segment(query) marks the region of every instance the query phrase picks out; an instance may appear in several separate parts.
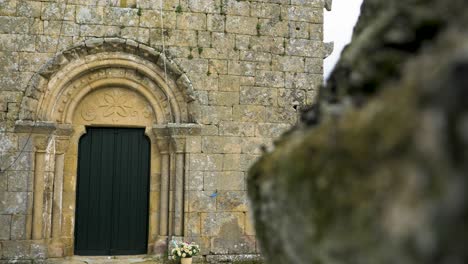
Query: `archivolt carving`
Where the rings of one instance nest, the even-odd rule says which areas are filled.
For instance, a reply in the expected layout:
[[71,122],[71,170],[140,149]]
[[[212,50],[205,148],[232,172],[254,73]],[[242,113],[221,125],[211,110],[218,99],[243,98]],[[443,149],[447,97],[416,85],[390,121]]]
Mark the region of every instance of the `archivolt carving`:
[[[124,87],[130,90],[136,91],[148,101],[156,115],[156,123],[190,123],[196,120],[191,114],[190,107],[197,103],[194,98],[192,85],[188,78],[178,66],[163,55],[148,46],[129,40],[113,38],[110,39],[95,39],[89,40],[59,54],[47,63],[33,79],[23,100],[21,113],[19,118],[23,120],[38,120],[68,123],[71,121],[71,112],[77,104],[77,100],[84,98],[83,90],[90,92],[96,89],[108,87]],[[92,118],[92,106],[85,115],[84,120]],[[161,66],[165,61],[168,71],[167,78]],[[116,114],[126,114],[125,107]],[[122,81],[126,84],[122,85],[116,81]],[[38,107],[41,109],[34,109],[30,107]]]

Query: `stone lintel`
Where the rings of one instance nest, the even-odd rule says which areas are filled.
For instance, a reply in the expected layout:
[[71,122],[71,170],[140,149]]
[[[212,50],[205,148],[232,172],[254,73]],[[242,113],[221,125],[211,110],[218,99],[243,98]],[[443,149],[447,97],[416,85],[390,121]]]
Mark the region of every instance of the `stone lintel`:
[[20,120],[15,123],[15,132],[20,133],[24,133],[45,134],[50,134],[54,132],[57,128],[57,127],[56,123],[52,122],[42,121],[24,121]]

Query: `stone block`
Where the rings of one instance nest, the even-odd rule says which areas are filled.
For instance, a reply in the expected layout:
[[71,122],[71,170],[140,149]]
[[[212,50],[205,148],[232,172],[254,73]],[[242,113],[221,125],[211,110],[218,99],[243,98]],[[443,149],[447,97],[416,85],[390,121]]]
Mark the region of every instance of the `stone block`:
[[311,40],[314,40],[323,41],[323,25],[321,24],[310,24],[309,29],[310,30],[309,35]]
[[185,213],[185,224],[186,236],[199,236],[201,233],[201,219],[200,217],[201,213],[196,212],[194,213]]
[[297,56],[310,57],[319,58],[323,58],[324,51],[323,46],[323,42],[319,41],[302,39],[290,39],[288,43],[287,42],[286,54],[288,55]]
[[241,154],[224,154],[223,159],[223,170],[226,171],[241,171],[241,167],[240,162]]
[[251,76],[255,76],[256,65],[255,62],[237,61],[229,61],[228,64],[228,71],[229,75],[236,75]]
[[27,212],[27,206],[29,193],[25,192],[2,192],[4,193],[0,193],[0,198],[1,196],[0,203],[0,214],[26,214]]
[[30,254],[31,258],[35,260],[39,260],[47,258],[47,245],[44,243],[37,242],[33,242],[30,246]]
[[212,105],[227,106],[231,106],[239,104],[239,92],[226,92],[216,91],[213,91],[209,92],[209,104]]
[[197,136],[189,136],[191,137],[187,137],[186,144],[186,151],[189,153],[200,153],[201,151],[201,137]]
[[129,26],[138,26],[139,22],[138,9],[132,8],[109,7],[104,9],[104,22],[106,25]]
[[11,225],[11,215],[0,215],[0,240],[8,240],[10,239]]
[[207,24],[207,15],[202,13],[182,13],[178,15],[177,16],[177,27],[178,29],[189,30],[206,30]]
[[104,8],[102,7],[90,6],[78,6],[76,9],[76,22],[80,24],[102,24],[104,19]]
[[318,88],[322,85],[323,81],[323,76],[318,74],[296,73],[286,73],[285,76],[285,88],[292,89],[314,90],[318,90]]
[[201,124],[217,124],[222,121],[231,121],[232,119],[232,107],[220,106],[201,106],[201,110],[202,116],[200,120]]
[[236,35],[236,45],[235,45],[237,49],[242,50],[248,50],[250,46],[250,40],[251,36],[247,35]]
[[219,0],[188,0],[187,2],[187,6],[190,11],[197,13],[215,13],[219,12],[220,2]]
[[262,148],[266,148],[269,144],[270,139],[259,137],[245,137],[247,138],[242,138],[241,147],[242,154],[262,154]]
[[145,28],[130,27],[126,27],[122,29],[121,30],[121,37],[123,38],[130,39],[143,43],[149,43],[149,38],[150,30]]
[[248,1],[228,0],[222,1],[223,5],[223,11],[228,15],[249,16],[250,16],[250,2]]
[[265,117],[268,122],[275,123],[283,123],[290,124],[292,125],[297,123],[299,113],[298,112],[294,107],[266,107],[265,112]]
[[83,37],[112,37],[119,36],[120,34],[120,28],[117,26],[97,25],[81,25],[79,29],[79,35]]
[[277,138],[281,136],[286,131],[291,128],[291,125],[287,124],[273,123],[259,123],[257,126],[256,133],[255,133],[257,137],[262,137]]
[[322,75],[323,73],[323,60],[319,58],[306,58],[305,63],[305,71],[309,73],[314,74]]
[[240,104],[243,105],[276,105],[278,100],[277,95],[277,89],[271,88],[243,86],[240,90]]
[[9,1],[4,1],[0,2],[0,16],[13,16],[16,14],[17,8],[17,3],[19,3],[15,0],[7,0]]
[[300,107],[305,105],[306,101],[306,93],[304,90],[296,89],[279,89],[278,104],[281,107],[286,107],[284,108],[291,107],[297,107],[295,108]]
[[283,8],[282,12],[282,16],[288,20],[291,21],[299,21],[315,23],[323,23],[323,6],[322,6],[318,8],[310,6],[309,7],[305,6],[292,6],[291,4],[291,6]]
[[281,16],[281,6],[277,4],[273,3],[263,3],[257,2],[252,4],[251,11],[251,16],[262,18],[277,18]]
[[16,42],[18,51],[24,51],[33,52],[35,51],[36,37],[37,36],[31,35],[17,35]]
[[8,173],[7,171],[8,179],[8,191],[13,192],[22,192],[31,191],[32,185],[32,172],[28,171],[9,171]]
[[230,225],[222,230],[221,235],[216,237],[212,238],[212,247],[211,251],[216,255],[227,254],[236,255],[241,254],[245,254],[255,252],[256,244],[255,237],[251,236],[246,236],[240,235],[239,229],[233,225]]
[[188,191],[187,194],[188,208],[189,212],[211,212],[216,211],[216,197],[211,197],[212,192],[210,191]]
[[304,22],[290,21],[289,28],[290,38],[305,39],[310,39],[310,30],[311,24],[307,22]]
[[259,19],[259,31],[260,35],[264,36],[283,37],[289,37],[289,25],[287,21],[288,20],[281,20],[274,18],[276,19]]
[[239,91],[240,89],[240,81],[241,77],[239,76],[224,75],[220,75],[219,78],[219,90],[222,91]]
[[272,64],[272,68],[274,71],[293,72],[304,72],[305,68],[305,59],[301,57],[283,56],[274,56]]
[[265,52],[260,52],[249,50],[245,51],[241,51],[240,54],[240,60],[246,61],[263,62],[268,62],[267,66],[268,65],[272,58],[271,53]]
[[202,152],[207,153],[240,153],[241,150],[240,145],[240,141],[241,143],[240,137],[230,137],[210,136],[206,136],[202,137]]
[[29,17],[39,18],[41,15],[41,2],[34,1],[30,1],[22,0],[24,1],[19,1],[17,5],[17,12],[18,16]]
[[218,171],[222,170],[223,155],[221,154],[190,154],[189,157],[189,162],[190,170],[199,171]]
[[285,85],[284,79],[285,81],[284,73],[279,71],[259,71],[257,72],[256,81],[256,85],[260,86],[277,87],[284,87]]
[[250,39],[250,49],[255,51],[262,52],[269,52],[273,54],[280,54],[284,55],[286,43],[284,38],[283,37],[261,36],[252,36]]
[[201,135],[204,136],[210,136],[217,135],[219,134],[219,130],[217,125],[203,125],[202,128]]
[[41,19],[44,20],[62,20],[63,15],[66,7],[65,3],[46,2],[42,4],[41,15]]
[[266,110],[264,106],[256,105],[239,105],[233,107],[233,114],[234,120],[241,122],[264,122],[264,121],[266,117]]
[[8,173],[4,172],[0,172],[0,191],[3,192],[7,191],[8,185]]
[[214,171],[209,171],[205,173],[204,184],[204,190],[209,190],[213,191],[218,190],[236,190],[241,191],[245,190],[245,176],[243,172],[237,171],[224,171],[220,172]]
[[159,10],[143,10],[140,17],[140,24],[138,24],[142,27],[153,28],[161,28],[163,24],[164,28],[174,29],[176,26],[176,13],[174,12],[163,12],[163,20],[161,24],[161,14]]
[[238,122],[224,121],[219,124],[219,134],[223,136],[254,136],[255,132],[255,123]]
[[5,259],[20,259],[18,260],[26,259],[30,258],[30,242],[28,241],[3,241],[2,244],[3,251],[2,258]]
[[253,212],[250,210],[246,212],[246,219],[245,230],[245,234],[249,236],[255,236],[256,234],[255,228],[254,223],[255,225],[254,219]]
[[12,33],[25,34],[29,32],[31,19],[23,17],[16,17],[0,16],[0,33]]
[[27,238],[26,235],[26,215],[12,215],[11,232],[11,239],[14,240],[24,240]]
[[207,17],[207,28],[209,31],[216,32],[224,32],[225,30],[225,16],[217,14],[208,14]]
[[17,43],[16,38],[17,40],[17,35],[15,34],[0,34],[0,50],[3,51],[17,51]]
[[202,191],[204,186],[203,179],[204,181],[204,172],[202,171],[190,171],[188,174],[186,188],[186,190],[198,191]]
[[3,71],[17,71],[18,69],[18,53],[14,52],[10,52],[4,51],[5,52],[0,52],[0,70]]
[[201,232],[203,236],[217,236],[221,234],[223,228],[227,229],[234,228],[236,229],[236,231],[242,234],[244,229],[244,213],[221,213],[215,212],[217,213],[201,213]]
[[211,40],[212,42],[211,32],[207,31],[199,31],[198,34],[198,47],[207,48],[208,48],[212,45]]
[[249,35],[257,35],[257,24],[259,23],[257,18],[238,16],[229,16],[229,14],[226,18],[226,32],[231,33]]
[[220,191],[218,192],[217,201],[217,211],[241,212],[245,212],[248,211],[247,202],[248,204],[247,192],[245,191]]
[[34,52],[36,53],[25,52],[21,52],[19,55],[19,70],[22,71],[37,71],[43,65],[47,62],[47,60],[51,58],[51,54],[47,53],[42,53]]
[[[18,138],[15,134],[5,133],[0,133],[0,152],[7,152],[16,151],[18,148]],[[16,100],[15,92],[11,92],[7,93],[3,92],[1,96],[6,96],[1,99],[0,100],[1,101],[5,100],[7,102],[11,102],[12,100]]]

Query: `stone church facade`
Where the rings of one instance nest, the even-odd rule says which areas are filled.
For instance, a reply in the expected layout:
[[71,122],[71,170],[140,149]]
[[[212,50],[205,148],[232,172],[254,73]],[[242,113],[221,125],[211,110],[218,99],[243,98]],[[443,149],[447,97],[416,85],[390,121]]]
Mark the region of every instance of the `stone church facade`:
[[[120,0],[8,0],[0,2],[0,253],[2,260],[32,260],[73,256],[77,249],[77,212],[78,188],[93,194],[93,187],[77,186],[84,174],[82,158],[92,155],[82,148],[84,138],[94,128],[139,128],[147,140],[149,149],[147,183],[142,192],[147,202],[145,217],[145,254],[164,256],[170,240],[193,241],[200,244],[203,255],[258,255],[258,247],[248,207],[245,176],[249,166],[261,154],[261,145],[271,146],[273,139],[297,122],[298,109],[314,101],[322,79],[322,64],[326,51],[322,35],[324,2],[320,0],[220,0]],[[84,219],[92,225],[101,213],[95,211]],[[105,174],[116,169],[111,168],[96,174]],[[102,188],[113,184],[103,181]],[[95,167],[104,162],[94,160]],[[100,212],[108,209],[103,205]],[[108,155],[115,155],[116,149]]]

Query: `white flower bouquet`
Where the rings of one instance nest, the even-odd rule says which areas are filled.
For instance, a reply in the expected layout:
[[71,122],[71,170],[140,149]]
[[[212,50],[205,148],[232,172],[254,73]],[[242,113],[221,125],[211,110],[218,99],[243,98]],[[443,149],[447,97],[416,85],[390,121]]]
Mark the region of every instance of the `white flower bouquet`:
[[196,255],[199,254],[200,250],[199,245],[196,244],[192,242],[193,243],[181,242],[177,242],[173,241],[174,247],[171,252],[171,258],[175,260],[177,259],[186,258],[191,258]]

